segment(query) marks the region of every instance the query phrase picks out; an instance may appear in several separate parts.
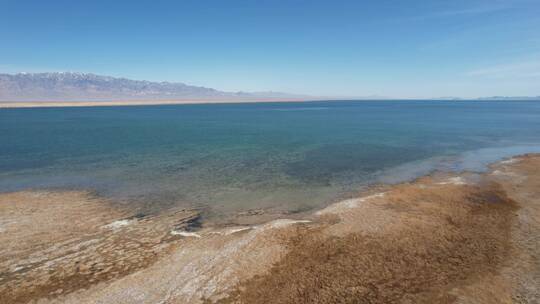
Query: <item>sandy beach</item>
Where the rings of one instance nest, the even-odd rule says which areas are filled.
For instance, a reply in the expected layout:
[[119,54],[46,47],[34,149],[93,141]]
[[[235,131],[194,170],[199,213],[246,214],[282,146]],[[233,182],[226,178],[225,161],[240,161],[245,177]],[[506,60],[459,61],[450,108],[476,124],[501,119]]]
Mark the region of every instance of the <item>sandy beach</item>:
[[28,108],[51,107],[84,107],[107,106],[131,106],[154,105],[170,105],[193,104],[208,104],[231,103],[247,103],[270,102],[298,102],[324,100],[330,100],[333,98],[289,98],[285,99],[279,98],[252,98],[248,99],[204,99],[182,100],[130,100],[108,101],[41,101],[23,102],[19,101],[15,102],[10,102],[0,101],[0,109],[5,108]]
[[134,214],[88,192],[26,191],[0,194],[0,293],[4,303],[332,303],[538,303],[540,299],[540,240],[540,155],[532,154],[505,160],[492,165],[488,172],[482,174],[467,172],[457,175],[435,173],[407,183],[376,186],[354,198],[338,202],[300,219],[278,219],[259,225],[206,226],[198,221],[197,210],[171,210],[155,215]]

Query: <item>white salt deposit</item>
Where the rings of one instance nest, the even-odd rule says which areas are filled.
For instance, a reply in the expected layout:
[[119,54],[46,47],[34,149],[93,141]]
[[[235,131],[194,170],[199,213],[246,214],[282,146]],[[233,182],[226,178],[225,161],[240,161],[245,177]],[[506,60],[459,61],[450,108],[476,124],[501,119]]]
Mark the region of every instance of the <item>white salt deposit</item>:
[[232,228],[228,230],[223,233],[224,235],[228,235],[243,231],[252,229],[254,227],[239,227],[237,228]]
[[494,170],[492,173],[492,175],[502,176],[513,177],[519,177],[519,175],[513,172],[497,170]]
[[510,158],[510,159],[499,162],[502,164],[512,164],[518,161],[518,159],[514,158]]
[[311,223],[313,221],[307,220],[303,220],[283,219],[279,219],[257,226],[251,227],[256,231],[264,231],[270,229],[274,229],[286,227],[290,225],[297,224],[307,223]]
[[25,268],[25,266],[22,266],[18,265],[10,270],[12,271],[10,272],[16,272]]
[[255,227],[249,226],[245,226],[241,227],[237,227],[231,228],[221,231],[212,231],[207,234],[223,235],[225,235],[224,236],[233,234],[239,232],[253,229]]
[[280,228],[288,226],[293,224],[304,223],[309,223],[312,221],[308,220],[300,220],[282,219],[277,219],[279,220],[275,220],[265,225],[262,226],[265,228]]
[[124,219],[122,220],[118,220],[104,226],[103,226],[104,228],[113,229],[113,230],[118,229],[124,226],[131,224],[132,220]]
[[179,235],[185,237],[190,237],[201,238],[201,235],[200,235],[196,233],[184,231],[171,230],[173,231],[169,232],[173,235]]
[[316,215],[320,215],[328,213],[333,213],[341,211],[345,208],[346,209],[354,208],[358,206],[359,204],[375,198],[379,198],[384,197],[385,193],[381,192],[382,193],[378,193],[371,195],[363,197],[344,200],[336,203],[324,209],[317,212],[316,211]]
[[467,184],[463,178],[461,177],[451,177],[445,181],[436,183],[436,184],[441,185],[453,184],[454,185],[463,185]]

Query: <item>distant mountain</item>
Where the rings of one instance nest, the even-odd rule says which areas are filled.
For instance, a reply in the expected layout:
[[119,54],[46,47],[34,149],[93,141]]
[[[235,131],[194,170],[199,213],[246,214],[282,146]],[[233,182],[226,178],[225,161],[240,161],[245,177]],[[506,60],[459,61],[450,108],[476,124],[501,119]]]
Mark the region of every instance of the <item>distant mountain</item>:
[[[323,99],[332,100],[382,100],[391,98],[377,95],[357,97],[349,96],[318,96],[318,97],[269,91],[261,92],[225,92],[211,88],[188,85],[183,83],[155,82],[97,75],[89,73],[57,72],[59,73],[34,73],[0,74],[0,102],[23,102],[46,101],[56,102],[87,101],[188,101],[204,100],[243,101],[272,100],[319,100]],[[495,96],[478,98],[475,100],[540,100],[540,96],[533,97],[523,96]],[[439,97],[438,100],[460,100],[460,97]]]
[[60,72],[62,73],[34,73],[0,74],[0,101],[84,101],[115,100],[181,100],[198,99],[202,100],[223,99],[275,98],[300,98],[299,95],[272,92],[258,93],[232,92],[224,92],[210,88],[188,85],[183,83],[157,82],[134,80],[84,73]]
[[490,97],[483,97],[477,99],[479,100],[540,100],[540,96],[494,96]]

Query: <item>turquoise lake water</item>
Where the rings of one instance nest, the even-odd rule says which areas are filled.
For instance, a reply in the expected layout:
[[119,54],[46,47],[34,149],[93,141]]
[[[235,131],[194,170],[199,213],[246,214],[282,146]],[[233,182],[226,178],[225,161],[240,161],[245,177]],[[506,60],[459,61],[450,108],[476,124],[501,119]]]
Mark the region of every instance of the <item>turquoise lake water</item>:
[[332,101],[327,102],[228,104],[107,107],[0,109],[0,192],[28,189],[89,189],[119,202],[154,210],[176,206],[202,207],[211,216],[221,217],[251,209],[263,209],[274,212],[298,212],[317,208],[372,183],[404,181],[433,170],[482,170],[486,164],[506,156],[527,152],[540,152],[540,101]]

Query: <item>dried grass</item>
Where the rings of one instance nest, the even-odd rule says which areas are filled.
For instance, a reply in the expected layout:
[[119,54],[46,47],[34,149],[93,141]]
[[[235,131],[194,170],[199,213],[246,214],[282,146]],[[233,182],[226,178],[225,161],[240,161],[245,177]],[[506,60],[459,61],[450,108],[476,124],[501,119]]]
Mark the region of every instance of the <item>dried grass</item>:
[[324,235],[323,228],[312,229],[300,228],[288,242],[289,252],[264,275],[255,277],[239,285],[223,303],[450,303],[455,299],[448,292],[451,288],[486,272],[495,271],[507,255],[509,247],[509,234],[514,204],[496,184],[477,186],[446,186],[431,190],[420,190],[409,186],[398,187],[391,194],[385,206],[389,211],[389,216],[405,216],[406,225],[401,230],[375,236],[354,233],[341,237]]

